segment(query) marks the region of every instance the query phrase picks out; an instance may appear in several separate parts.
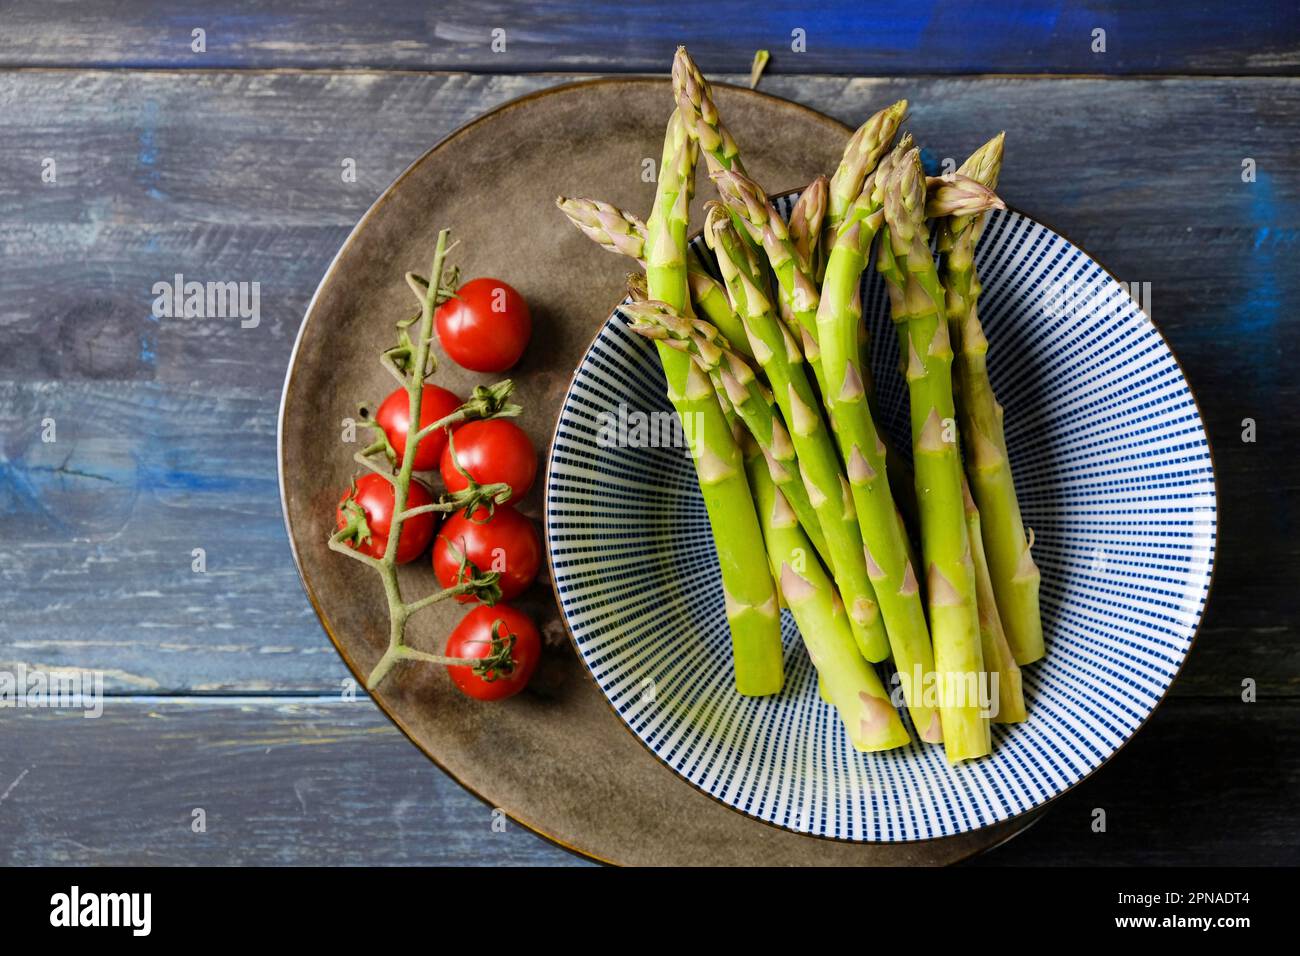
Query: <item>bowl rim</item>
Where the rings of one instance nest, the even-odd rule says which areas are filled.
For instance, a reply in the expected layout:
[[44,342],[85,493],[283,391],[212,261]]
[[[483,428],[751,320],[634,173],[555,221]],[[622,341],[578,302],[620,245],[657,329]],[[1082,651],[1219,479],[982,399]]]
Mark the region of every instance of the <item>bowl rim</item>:
[[[1092,777],[1122,751],[1142,730],[1166,701],[1192,653],[1210,605],[1217,566],[1220,521],[1218,469],[1206,419],[1187,371],[1164,333],[1122,280],[1084,247],[1056,227],[1007,202],[1006,209],[1062,238],[1098,266],[1107,277],[1120,286],[1152,328],[1182,376],[1205,437],[1215,511],[1213,547],[1202,607],[1188,640],[1187,650],[1163,692],[1147,714],[1111,753],[1072,783],[1042,802],[998,820],[953,833],[891,840],[861,840],[801,830],[752,815],[704,789],[669,764],[629,726],[605,693],[578,644],[558,589],[550,536],[551,501],[550,496],[555,446],[562,418],[558,414],[548,450],[543,489],[543,526],[548,576],[564,628],[575,653],[600,691],[601,698],[621,727],[682,781],[713,801],[746,818],[781,831],[840,844],[922,844],[951,839],[1029,817],[1024,827],[985,849],[962,859],[967,859],[1008,842],[1037,822],[1056,801]],[[578,376],[614,313],[627,300],[626,295],[614,304],[595,332],[570,376],[564,399],[566,403]],[[804,188],[770,191],[769,197],[791,198]],[[690,244],[703,233],[701,228],[689,234],[687,240]]]

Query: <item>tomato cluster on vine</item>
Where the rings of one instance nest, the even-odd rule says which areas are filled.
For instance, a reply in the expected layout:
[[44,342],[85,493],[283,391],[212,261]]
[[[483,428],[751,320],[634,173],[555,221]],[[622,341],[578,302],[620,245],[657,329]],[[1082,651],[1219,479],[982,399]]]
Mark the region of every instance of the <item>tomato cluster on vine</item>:
[[[502,371],[520,360],[530,335],[531,320],[525,300],[499,279],[475,279],[450,292],[408,275],[408,282],[422,299],[421,340],[417,346],[406,330],[417,320],[399,323],[400,345],[384,353],[385,365],[405,382],[383,400],[367,423],[383,436],[357,458],[372,470],[356,479],[338,502],[332,548],[356,551],[359,558],[382,570],[416,561],[432,550],[432,566],[443,591],[409,605],[390,595],[390,614],[404,619],[418,609],[449,596],[475,606],[449,636],[443,657],[407,648],[396,630],[386,657],[442,662],[461,692],[480,700],[500,700],[522,691],[537,667],[541,645],[538,629],[526,614],[502,602],[521,596],[533,583],[541,568],[542,544],[534,523],[513,507],[534,485],[538,456],[525,431],[502,415],[518,414],[517,406],[504,406],[512,384],[476,388],[469,402],[449,390],[423,382],[430,326],[434,324],[445,352],[462,367],[477,371]],[[428,476],[437,471],[447,492],[440,498],[416,473]],[[395,474],[382,473],[366,456],[385,454]],[[396,505],[399,484],[405,484],[406,498],[399,522]],[[419,423],[412,428],[411,405],[419,394]],[[388,553],[395,524],[401,526],[390,560]],[[376,684],[388,670],[382,663],[371,676]],[[408,464],[408,442],[418,442]]]

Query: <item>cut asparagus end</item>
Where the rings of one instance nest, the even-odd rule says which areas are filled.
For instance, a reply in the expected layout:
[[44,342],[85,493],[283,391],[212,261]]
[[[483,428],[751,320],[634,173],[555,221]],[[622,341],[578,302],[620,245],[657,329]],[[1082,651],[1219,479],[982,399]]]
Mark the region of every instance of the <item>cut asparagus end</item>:
[[810,541],[794,517],[794,510],[773,482],[760,455],[746,458],[746,467],[757,502],[768,559],[778,581],[778,587],[798,626],[807,652],[818,673],[820,692],[835,708],[855,749],[864,752],[892,749],[910,743],[910,738],[876,671],[859,654],[841,598],[820,563],[812,555]]

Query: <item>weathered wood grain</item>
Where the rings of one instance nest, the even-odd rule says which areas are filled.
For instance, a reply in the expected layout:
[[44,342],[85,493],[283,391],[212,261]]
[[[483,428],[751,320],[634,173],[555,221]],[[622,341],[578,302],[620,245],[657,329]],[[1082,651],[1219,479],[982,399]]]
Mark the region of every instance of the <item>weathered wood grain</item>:
[[[4,714],[5,732],[0,747],[0,859],[5,865],[106,864],[194,865],[527,864],[572,865],[582,859],[545,841],[512,820],[494,819],[493,810],[438,770],[370,703],[227,700],[215,703],[193,700],[110,701],[100,719],[48,711],[13,711]],[[207,832],[194,832],[195,809],[204,810]]]
[[[565,69],[603,72],[663,70],[677,43],[687,43],[707,69],[746,70],[756,48],[771,49],[773,72],[851,74],[947,73],[1266,73],[1293,70],[1300,64],[1300,27],[1293,4],[1187,4],[1170,0],[1142,3],[1031,0],[1010,4],[932,0],[864,3],[844,0],[805,6],[718,0],[708,6],[674,0],[631,3],[482,0],[463,4],[389,3],[381,11],[340,0],[282,0],[273,5],[236,0],[215,4],[198,0],[115,0],[88,5],[18,0],[6,4],[0,40],[0,65],[166,67],[198,68],[261,67],[459,69],[491,73]],[[193,52],[194,29],[205,30],[205,52]],[[1104,52],[1096,51],[1096,30],[1105,30]],[[803,31],[803,51],[794,53],[795,30]]]
[[[338,689],[347,672],[326,640],[301,589],[283,533],[274,461],[275,406],[267,396],[220,395],[150,382],[78,381],[0,384],[0,432],[5,438],[0,466],[0,588],[4,637],[0,639],[0,668],[19,661],[34,667],[76,667],[104,670],[108,687],[115,692],[148,693],[182,688],[198,692]],[[55,443],[41,441],[41,421],[55,421]],[[195,572],[195,548],[203,549],[205,571]]]
[[[0,596],[0,661],[102,668],[115,692],[334,692],[345,675],[310,613],[289,562],[275,492],[274,415],[292,337],[315,284],[351,225],[384,186],[431,143],[482,110],[565,77],[486,77],[373,74],[24,72],[0,74]],[[1126,281],[1152,282],[1152,310],[1196,387],[1214,444],[1221,491],[1221,543],[1210,613],[1176,693],[1235,697],[1248,676],[1268,695],[1295,695],[1300,678],[1295,577],[1300,566],[1293,503],[1300,480],[1296,381],[1284,364],[1300,334],[1283,309],[1300,294],[1300,274],[1288,266],[1296,251],[1300,185],[1290,146],[1300,139],[1300,80],[847,79],[777,77],[764,86],[851,122],[900,94],[913,100],[911,125],[937,162],[973,147],[995,128],[1006,127],[1011,145],[1001,190],[1011,203],[1063,230]],[[262,283],[262,324],[246,330],[235,320],[153,320],[151,285],[178,272],[197,278]],[[58,443],[40,442],[40,421],[49,414],[58,420]],[[195,546],[208,552],[207,575],[189,570]],[[58,182],[41,184],[41,160],[56,159]],[[357,183],[342,182],[341,159],[357,159]],[[1242,419],[1257,420],[1258,442],[1241,442]],[[1245,157],[1258,166],[1255,183],[1240,179]]]
[[[0,864],[99,864],[344,865],[349,864],[574,864],[582,861],[509,821],[502,833],[492,830],[492,809],[436,770],[369,702],[196,700],[110,701],[100,719],[47,711],[6,712],[0,743]],[[1292,810],[1300,794],[1300,715],[1295,701],[1226,707],[1216,701],[1174,700],[1163,706],[1140,735],[1096,776],[1061,798],[1035,826],[978,862],[990,864],[1296,864],[1300,857]],[[1107,833],[1091,831],[1094,807],[1107,813]],[[193,809],[206,810],[207,833],[192,832]]]

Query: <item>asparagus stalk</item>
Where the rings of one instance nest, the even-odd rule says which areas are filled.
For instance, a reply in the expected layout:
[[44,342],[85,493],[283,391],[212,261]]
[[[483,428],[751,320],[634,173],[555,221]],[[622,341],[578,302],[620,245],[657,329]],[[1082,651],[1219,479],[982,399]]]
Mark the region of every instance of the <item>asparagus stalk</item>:
[[936,226],[942,247],[947,222],[972,222],[975,216],[979,216],[993,208],[1005,209],[1005,205],[990,187],[966,175],[960,171],[942,176],[926,178],[926,218],[941,220]]
[[688,284],[690,288],[692,301],[699,310],[730,342],[735,343],[733,347],[748,359],[753,358],[741,320],[731,307],[728,294],[722,284],[705,272],[688,269]]
[[731,170],[744,174],[745,169],[740,157],[738,145],[721,121],[710,86],[684,46],[679,46],[676,52],[672,69],[673,88],[679,111],[688,133],[704,153],[709,172]]
[[789,217],[788,229],[796,250],[802,262],[813,263],[821,241],[821,234],[827,209],[829,180],[823,175],[814,179],[799,195]]
[[706,322],[681,316],[662,303],[648,302],[625,308],[633,330],[646,337],[663,342],[686,353],[709,374],[721,396],[725,396],[765,457],[770,476],[783,493],[823,561],[830,563],[829,551],[816,513],[811,505],[792,441],[778,411],[773,407],[774,397],[758,380],[754,371],[742,357],[733,351],[717,329]]
[[907,744],[911,740],[874,669],[858,653],[840,598],[820,564],[809,555],[809,542],[784,496],[771,480],[762,457],[751,444],[745,463],[757,498],[768,558],[817,672],[821,696],[835,707],[854,747],[863,752],[886,750]]
[[982,538],[980,513],[972,497],[967,482],[963,481],[965,515],[975,575],[982,655],[987,674],[997,673],[998,706],[992,717],[993,722],[1006,724],[1022,722],[1027,719],[1021,672],[1014,658],[999,615]]
[[803,358],[812,369],[821,394],[825,394],[816,329],[816,314],[819,301],[818,288],[811,273],[811,265],[802,260],[786,226],[763,190],[755,181],[734,170],[714,170],[711,174],[723,202],[741,234],[763,249],[778,283],[781,313],[790,317],[788,324],[791,332],[801,338]]
[[825,256],[829,254],[833,241],[851,206],[861,193],[866,180],[888,150],[907,111],[908,101],[903,99],[874,114],[855,131],[845,149],[841,160],[829,183],[824,228],[822,269],[814,276],[820,282],[824,274]]
[[815,393],[806,375],[803,358],[789,331],[781,324],[754,275],[750,255],[735,227],[720,207],[712,203],[706,216],[705,238],[715,252],[733,307],[743,322],[753,353],[766,374],[778,406],[790,430],[810,500],[826,540],[835,580],[847,606],[853,634],[864,657],[876,663],[888,655],[888,641],[868,574],[861,534],[857,523],[852,491],[842,471],[830,432],[823,420]]
[[[820,276],[819,263],[830,247],[822,242],[822,231],[827,210],[829,180],[823,175],[813,180],[800,194],[789,216],[788,229],[796,251],[801,261],[815,278]],[[788,325],[793,322],[793,318],[783,301],[782,308],[782,318]]]
[[900,158],[883,185],[884,215],[888,228],[880,249],[878,266],[887,281],[893,316],[906,355],[916,486],[921,523],[923,556],[927,570],[927,593],[946,755],[951,763],[990,753],[989,723],[981,712],[978,689],[983,667],[973,566],[964,513],[951,376],[952,356],[944,310],[944,294],[930,250],[925,213],[926,185],[918,151],[913,148]]
[[[737,691],[745,695],[764,695],[779,692],[783,682],[782,646],[775,588],[767,566],[761,560],[762,536],[745,475],[740,451],[708,377],[683,353],[659,342],[658,350],[667,383],[668,396],[678,413],[696,469],[714,537],[723,583],[727,618],[730,625]],[[648,221],[645,248],[648,295],[678,310],[689,311],[686,240],[689,201],[693,184],[695,151],[675,110],[668,124],[653,213]]]
[[[890,488],[901,515],[905,515],[911,527],[919,527],[920,521],[916,493],[915,476],[910,465],[897,450],[887,433],[880,433],[886,449],[886,466]],[[893,149],[880,158],[876,169],[865,179],[860,197],[869,202],[868,211],[883,210],[884,184],[891,174],[897,159],[904,155],[914,144],[912,134],[905,133]],[[870,338],[867,326],[865,322],[859,325],[859,353],[868,408],[874,419],[879,418],[870,351]],[[909,552],[915,567],[916,561],[908,538]],[[900,365],[900,374],[906,374],[905,363]],[[908,524],[904,522],[905,537]]]
[[861,279],[870,246],[884,218],[877,204],[870,203],[870,186],[850,209],[830,248],[818,314],[818,329],[827,388],[824,398],[835,424],[835,433],[851,486],[869,574],[883,616],[892,653],[913,722],[923,740],[937,742],[943,739],[939,711],[925,701],[934,676],[934,658],[917,580],[909,555],[909,544],[893,500],[885,469],[886,451],[867,405],[859,347],[859,329],[862,320]]
[[[887,433],[879,432],[885,447],[886,469],[892,495],[900,510],[915,526],[918,522],[913,473],[909,465],[894,446]],[[862,188],[857,196],[870,197],[873,210],[883,205],[883,194],[878,185],[884,181],[892,164],[894,155],[901,155],[898,149],[877,159],[874,147],[865,155],[877,165],[874,171],[868,170],[860,181]],[[868,409],[874,419],[878,417],[868,329],[865,321],[858,325],[859,343],[859,366]],[[853,138],[864,145],[846,150],[846,157],[861,156],[866,143],[888,143],[896,128],[885,127],[876,139],[863,141],[867,131],[879,128],[873,116]],[[895,112],[900,121],[908,102],[903,100],[875,116],[888,117]],[[823,249],[828,256],[838,227],[823,238]],[[851,176],[856,182],[857,171],[838,172],[841,183]],[[898,147],[910,147],[912,139],[910,134],[905,134]],[[826,257],[822,256],[823,278]],[[848,201],[857,202],[856,196]],[[843,224],[842,214],[839,225]]]
[[[952,174],[944,177],[927,178],[926,217],[931,218],[970,214],[969,210],[977,212],[991,208],[1003,208],[1003,203],[990,189],[962,175]],[[886,463],[891,489],[900,508],[915,524],[918,519],[913,475],[909,467],[893,446],[888,436],[882,434],[886,449]],[[866,323],[859,326],[862,335],[860,348],[864,387],[868,406],[873,415],[877,414]],[[880,187],[892,166],[891,154],[882,158],[876,174],[867,183],[875,203],[883,202],[883,193]],[[909,134],[900,142],[901,152],[896,150],[897,155],[903,155],[913,142]]]
[[[988,344],[979,321],[977,304],[981,288],[973,263],[974,248],[983,228],[983,216],[952,216],[943,221],[940,239],[947,293],[946,306],[950,335],[957,349],[954,376],[966,456],[965,464],[975,501],[982,515],[983,539],[999,615],[1017,663],[1028,664],[1043,657],[1044,647],[1038,596],[1040,577],[1023,524],[1005,442],[1002,407],[997,402],[988,377],[986,359]],[[974,153],[958,171],[992,190],[996,185],[1002,161],[1004,134],[999,134]]]
[[[646,224],[639,218],[612,205],[598,200],[558,197],[555,203],[576,227],[605,250],[630,257],[645,266]],[[751,358],[741,324],[730,307],[725,290],[706,270],[693,254],[687,258],[687,280],[694,305],[729,338],[742,353]]]
[[744,167],[739,155],[739,148],[728,130],[722,123],[709,85],[684,46],[678,46],[672,66],[672,82],[679,113],[688,133],[704,153],[709,169],[735,170],[744,173]]

